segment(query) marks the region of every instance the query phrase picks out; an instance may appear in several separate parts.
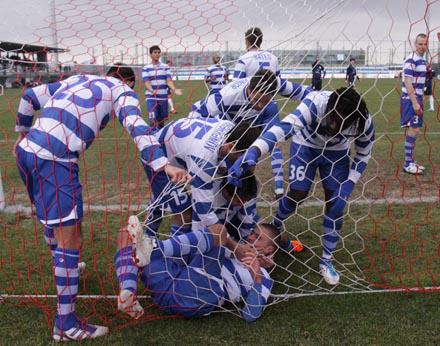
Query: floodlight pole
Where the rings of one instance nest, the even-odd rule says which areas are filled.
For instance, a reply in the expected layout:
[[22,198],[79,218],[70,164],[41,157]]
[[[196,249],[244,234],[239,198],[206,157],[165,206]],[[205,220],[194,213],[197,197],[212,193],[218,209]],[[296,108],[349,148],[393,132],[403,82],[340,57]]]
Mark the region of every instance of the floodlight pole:
[[55,62],[58,69],[59,66],[59,61],[58,44],[57,30],[56,23],[56,15],[55,0],[51,0],[50,4],[51,10],[51,26],[52,34],[53,44],[56,49],[55,54]]

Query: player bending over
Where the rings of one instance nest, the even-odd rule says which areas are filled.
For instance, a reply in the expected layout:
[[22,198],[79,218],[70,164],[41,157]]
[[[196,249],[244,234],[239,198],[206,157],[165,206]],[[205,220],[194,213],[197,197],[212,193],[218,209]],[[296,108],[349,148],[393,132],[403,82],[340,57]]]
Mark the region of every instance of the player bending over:
[[[87,75],[77,75],[60,82],[42,85],[26,90],[20,102],[16,122],[16,131],[20,132],[14,148],[19,171],[39,220],[45,227],[45,239],[53,250],[53,266],[58,304],[52,339],[62,341],[92,339],[108,333],[108,328],[83,322],[75,315],[75,302],[78,290],[78,263],[82,244],[81,221],[83,214],[82,187],[80,183],[77,162],[82,152],[88,148],[98,134],[115,115],[132,137],[146,164],[155,172],[162,172],[176,182],[185,181],[187,176],[184,170],[170,166],[156,138],[149,134],[150,130],[142,118],[138,98],[132,88],[135,83],[135,75],[130,67],[114,66],[108,72],[106,77]],[[42,113],[32,126],[34,115],[39,109]]]
[[257,139],[261,132],[258,128],[252,127],[246,122],[236,126],[230,121],[211,118],[185,118],[170,123],[155,135],[163,150],[172,164],[188,171],[192,178],[191,183],[191,195],[180,186],[173,185],[165,174],[160,172],[154,172],[148,165],[144,165],[153,193],[152,204],[154,204],[147,226],[147,233],[155,236],[159,228],[162,217],[164,211],[171,211],[174,215],[172,220],[171,233],[185,233],[191,230],[199,230],[206,227],[211,228],[224,227],[217,216],[213,206],[214,199],[218,192],[218,186],[215,182],[221,170],[221,165],[226,161],[233,163]]
[[[271,224],[258,224],[246,240],[256,251],[250,252],[240,261],[233,258],[225,248],[227,236],[225,230],[211,231],[205,229],[175,236],[166,240],[159,240],[146,237],[139,223],[130,219],[128,230],[132,236],[138,264],[142,269],[142,281],[151,294],[152,301],[165,313],[190,317],[197,317],[207,315],[228,301],[235,303],[244,302],[244,306],[241,310],[242,318],[251,323],[261,316],[270,293],[273,283],[264,266],[272,262],[267,260],[266,256],[271,256],[277,248],[275,239],[279,233]],[[130,291],[121,291],[118,301],[118,308],[135,318],[139,318],[143,313],[143,309]],[[128,262],[134,267],[133,258],[125,257],[117,263],[117,267],[126,267]],[[135,278],[126,275],[119,278],[120,282],[124,280],[132,280],[135,284]]]
[[[326,206],[323,224],[323,252],[320,261],[320,272],[327,283],[334,285],[338,283],[340,278],[332,263],[332,257],[338,243],[343,222],[343,212],[348,199],[361,175],[365,170],[370,157],[374,139],[374,126],[366,105],[361,96],[353,88],[341,88],[333,92],[310,92],[293,113],[286,116],[283,120],[266,131],[230,169],[231,182],[251,167],[255,166],[260,156],[266,155],[276,143],[292,137],[289,167],[289,191],[281,200],[273,223],[277,229],[281,230],[284,221],[295,212],[298,205],[306,198],[313,183],[317,170],[319,169],[325,194]],[[350,167],[350,146],[354,139],[356,153]]]

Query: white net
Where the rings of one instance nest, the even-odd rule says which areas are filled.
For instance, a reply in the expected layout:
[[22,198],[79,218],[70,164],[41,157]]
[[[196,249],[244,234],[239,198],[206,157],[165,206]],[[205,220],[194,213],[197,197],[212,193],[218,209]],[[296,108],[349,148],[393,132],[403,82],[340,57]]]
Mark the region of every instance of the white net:
[[[16,114],[16,105],[27,87],[58,81],[77,74],[103,74],[116,62],[133,67],[137,80],[135,87],[145,121],[163,115],[164,124],[177,121],[157,134],[170,162],[191,171],[192,182],[178,188],[153,171],[147,179],[131,138],[115,120],[110,120],[106,129],[94,136],[95,142],[79,159],[84,205],[83,230],[85,237],[82,257],[91,264],[82,294],[106,297],[117,294],[119,287],[113,268],[116,239],[131,213],[139,213],[149,231],[163,241],[162,258],[151,260],[164,265],[143,273],[154,278],[162,275],[172,282],[171,286],[152,286],[148,278],[146,291],[139,280],[138,295],[153,295],[155,304],[168,309],[171,301],[158,299],[165,289],[198,305],[184,307],[203,311],[205,304],[241,315],[253,303],[249,286],[260,280],[273,280],[269,294],[256,289],[269,305],[294,297],[319,294],[364,292],[379,289],[438,289],[439,264],[437,231],[440,224],[438,216],[439,161],[435,153],[439,145],[439,110],[435,76],[432,84],[433,98],[426,97],[424,124],[413,156],[426,166],[424,175],[403,175],[406,137],[400,125],[399,100],[403,59],[416,48],[413,41],[419,32],[427,33],[426,61],[438,70],[439,54],[439,2],[358,1],[164,1],[158,2],[57,0],[45,5],[28,4],[18,12],[36,13],[45,23],[30,22],[23,27],[40,28],[25,35],[13,20],[1,29],[10,35],[0,43],[0,84],[5,87],[0,109],[1,115]],[[5,189],[6,213],[0,214],[0,220],[7,232],[7,241],[3,242],[0,293],[3,297],[25,295],[54,296],[54,286],[46,284],[52,277],[40,224],[28,214],[34,212],[10,154],[14,144],[14,117],[9,116],[1,128],[1,167]],[[230,148],[225,146],[230,124],[207,119],[221,118],[234,122],[234,128],[245,121],[263,127],[273,119],[273,106],[281,120],[296,110],[297,121],[308,122],[309,130],[294,127],[297,135],[280,144],[261,157],[254,171],[259,187],[256,199],[248,201],[256,186],[253,181],[241,201],[233,199],[225,180],[231,173],[232,157],[227,164],[220,163]],[[340,193],[333,195],[347,180],[349,172],[348,156],[340,151],[352,147],[351,163],[365,147],[370,132],[367,126],[353,136],[326,133],[325,123],[321,122],[331,92],[347,86],[346,73],[351,57],[357,70],[356,90],[365,101],[376,132],[372,156],[337,220],[331,219],[325,201],[333,197],[348,197]],[[240,255],[247,265],[232,261],[225,264],[224,254],[208,255],[215,268],[212,272],[198,262],[200,255],[213,249],[199,239],[204,226],[220,221],[238,241],[255,243],[254,234],[249,237],[257,219],[272,223],[277,214],[284,219],[281,228],[282,240],[266,254],[248,263],[250,255]],[[250,78],[260,67],[278,72],[288,83],[283,90],[269,97],[264,82],[228,82],[236,72],[245,72],[255,62],[257,68],[235,78]],[[278,61],[278,68],[267,52],[246,56],[245,31],[252,27],[260,27],[263,34],[261,49],[270,51]],[[314,103],[307,97],[312,80],[312,66],[318,57],[325,70],[322,89]],[[150,49],[155,45],[160,46],[164,74],[151,66]],[[182,89],[183,95],[173,94],[175,113],[169,112],[166,84],[157,81],[174,80],[171,89]],[[183,232],[196,231],[196,236],[182,236],[173,252],[169,247],[170,232]],[[322,276],[320,265],[330,263],[341,277],[336,285],[327,284],[336,277],[331,273]],[[295,252],[287,247],[286,237],[301,243],[305,251]],[[267,267],[257,279],[249,268],[256,263]],[[94,303],[80,306],[87,314],[98,310]],[[217,87],[229,88],[227,93],[206,95]],[[157,317],[157,310],[149,306],[145,319]],[[279,140],[286,128],[279,127],[273,134]],[[236,139],[250,138],[250,131],[243,131]],[[339,146],[339,154],[333,145],[347,139],[349,144]],[[33,229],[32,241],[21,231]],[[212,286],[207,296],[203,290],[207,282]],[[210,62],[215,55],[221,58],[217,65]],[[194,111],[192,120],[179,121]],[[168,269],[170,258],[178,269]],[[145,105],[145,91],[152,103]],[[328,226],[343,220],[343,226]],[[342,228],[339,232],[332,232],[331,227]],[[39,304],[47,312],[49,304]],[[249,37],[260,37],[254,30]],[[295,200],[302,204],[292,208]]]

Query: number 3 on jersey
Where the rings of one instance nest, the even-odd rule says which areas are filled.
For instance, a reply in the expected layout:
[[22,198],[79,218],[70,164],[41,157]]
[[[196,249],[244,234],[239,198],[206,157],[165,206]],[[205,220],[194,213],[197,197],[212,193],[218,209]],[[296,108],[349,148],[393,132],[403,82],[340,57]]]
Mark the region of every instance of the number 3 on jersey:
[[304,166],[300,166],[296,167],[295,165],[291,165],[290,167],[290,171],[289,180],[292,181],[296,180],[297,181],[303,181],[305,178],[305,168]]

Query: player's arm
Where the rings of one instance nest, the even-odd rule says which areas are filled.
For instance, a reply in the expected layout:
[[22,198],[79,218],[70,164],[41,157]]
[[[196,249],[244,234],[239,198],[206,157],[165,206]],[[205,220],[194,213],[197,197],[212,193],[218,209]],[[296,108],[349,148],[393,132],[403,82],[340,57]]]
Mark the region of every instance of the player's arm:
[[417,115],[421,108],[417,100],[416,93],[414,89],[412,84],[412,80],[415,70],[415,66],[412,62],[412,59],[407,59],[405,62],[403,70],[403,74],[404,82],[407,92],[413,106],[413,108]]
[[360,177],[364,172],[368,164],[370,158],[375,137],[374,125],[372,120],[370,116],[366,122],[365,127],[363,133],[359,137],[355,139],[355,155],[351,167],[349,175],[349,179],[355,184],[357,183]]
[[44,106],[54,94],[58,90],[63,86],[63,82],[54,82],[56,83],[45,84],[31,88],[27,88],[22,96],[17,113],[15,130],[16,132],[27,133],[32,125],[35,112],[39,110],[44,107]]
[[242,260],[242,262],[249,270],[255,282],[244,299],[245,304],[242,310],[242,316],[245,321],[249,322],[253,322],[261,316],[263,312],[273,286],[273,281],[268,277],[264,275],[260,267],[259,259],[251,254]]
[[152,94],[153,96],[155,93],[155,91],[152,86],[150,78],[148,69],[146,68],[144,68],[142,72],[142,77],[146,90]]
[[170,73],[169,69],[167,69],[167,86],[171,89],[172,93],[173,93],[179,96],[182,95],[182,90],[176,88],[172,79],[172,77]]
[[208,85],[211,81],[211,74],[209,69],[208,69],[205,74],[204,79],[205,83]]
[[128,88],[118,86],[114,92],[117,95],[114,101],[113,106],[116,115],[119,121],[133,139],[139,151],[140,151],[143,162],[147,164],[155,171],[163,169],[168,164],[168,160],[156,138],[151,133],[151,128],[146,124],[141,115],[141,111],[138,98],[135,92]]
[[284,97],[289,98],[292,100],[296,101],[303,100],[312,90],[310,87],[302,85],[298,83],[294,83],[290,81],[285,79],[280,78],[278,79],[279,87],[278,94]]
[[246,66],[243,60],[239,59],[236,64],[234,70],[233,79],[240,79],[248,77],[246,75],[245,66],[246,68]]

